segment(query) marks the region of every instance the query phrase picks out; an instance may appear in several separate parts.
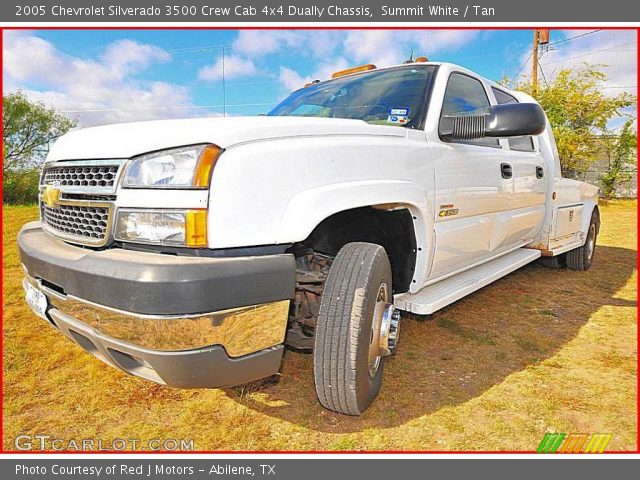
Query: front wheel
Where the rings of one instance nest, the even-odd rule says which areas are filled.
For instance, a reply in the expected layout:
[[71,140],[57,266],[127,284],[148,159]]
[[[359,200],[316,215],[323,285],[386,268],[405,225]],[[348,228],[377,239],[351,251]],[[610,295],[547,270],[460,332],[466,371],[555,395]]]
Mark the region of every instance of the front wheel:
[[324,287],[315,334],[314,357],[314,373],[317,396],[320,402],[325,408],[347,415],[361,415],[375,399],[381,386],[385,357],[395,350],[400,318],[392,303],[392,280],[390,263],[384,248],[374,244],[357,242],[347,244],[340,250],[333,263]]

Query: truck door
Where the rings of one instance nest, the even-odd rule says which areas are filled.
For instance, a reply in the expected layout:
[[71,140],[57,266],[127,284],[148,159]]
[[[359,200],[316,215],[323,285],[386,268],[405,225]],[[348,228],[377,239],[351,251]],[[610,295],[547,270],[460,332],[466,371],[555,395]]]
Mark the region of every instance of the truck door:
[[[434,158],[436,193],[435,198],[435,217],[434,222],[435,246],[429,281],[449,274],[491,257],[506,249],[510,228],[509,210],[514,188],[513,174],[509,170],[506,142],[488,138],[471,141],[447,141],[437,140],[431,144]],[[452,72],[447,81],[440,117],[447,115],[472,115],[484,113],[490,108],[488,88],[483,81],[467,73]]]
[[[507,162],[511,165],[514,183],[510,201],[511,214],[509,232],[506,241],[510,246],[523,242],[527,243],[534,238],[544,219],[545,213],[545,202],[548,182],[546,177],[552,173],[550,167],[546,164],[537,144],[537,140],[530,136],[509,138],[506,143],[509,149]],[[512,95],[496,87],[492,87],[492,91],[498,104],[518,103],[517,99]]]

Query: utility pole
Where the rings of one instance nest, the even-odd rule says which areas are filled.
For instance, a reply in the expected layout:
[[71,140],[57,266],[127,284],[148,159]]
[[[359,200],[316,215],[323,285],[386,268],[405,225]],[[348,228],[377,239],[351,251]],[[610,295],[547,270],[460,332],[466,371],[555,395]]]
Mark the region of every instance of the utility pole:
[[548,45],[550,37],[550,29],[534,29],[533,43],[532,62],[532,92],[534,97],[537,93],[538,79],[539,57],[539,45]]
[[532,93],[535,98],[537,92],[538,76],[538,60],[539,38],[539,30],[534,28],[533,41],[532,64]]

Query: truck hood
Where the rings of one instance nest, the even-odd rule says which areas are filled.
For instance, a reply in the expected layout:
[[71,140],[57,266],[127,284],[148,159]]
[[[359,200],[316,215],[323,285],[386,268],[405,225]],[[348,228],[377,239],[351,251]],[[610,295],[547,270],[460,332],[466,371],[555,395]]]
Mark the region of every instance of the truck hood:
[[153,151],[180,146],[202,143],[212,143],[226,149],[236,145],[250,142],[295,137],[347,135],[362,135],[402,137],[406,135],[405,129],[397,126],[372,125],[360,120],[302,117],[279,117],[256,116],[250,117],[203,118],[138,122],[117,124],[81,129],[70,132],[58,139],[52,146],[47,161],[83,159],[116,158],[126,158]]

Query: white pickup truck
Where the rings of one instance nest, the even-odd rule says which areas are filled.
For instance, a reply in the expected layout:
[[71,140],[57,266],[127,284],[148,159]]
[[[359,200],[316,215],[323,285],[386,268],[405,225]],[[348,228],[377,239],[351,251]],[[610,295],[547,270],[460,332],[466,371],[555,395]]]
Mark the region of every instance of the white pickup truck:
[[349,415],[361,415],[379,393],[385,358],[396,350],[401,310],[425,316],[539,258],[548,267],[587,270],[592,262],[599,225],[596,187],[562,177],[553,134],[543,111],[532,98],[489,81],[455,64],[418,61],[382,69],[369,65],[335,73],[330,81],[314,82],[291,94],[266,116],[152,121],[81,129],[64,135],[52,146],[41,176],[41,220],[25,225],[18,236],[27,300],[37,314],[90,353],[123,371],[164,384],[186,388],[231,386],[278,373],[285,345],[313,352],[315,385],[319,402],[326,408]]

